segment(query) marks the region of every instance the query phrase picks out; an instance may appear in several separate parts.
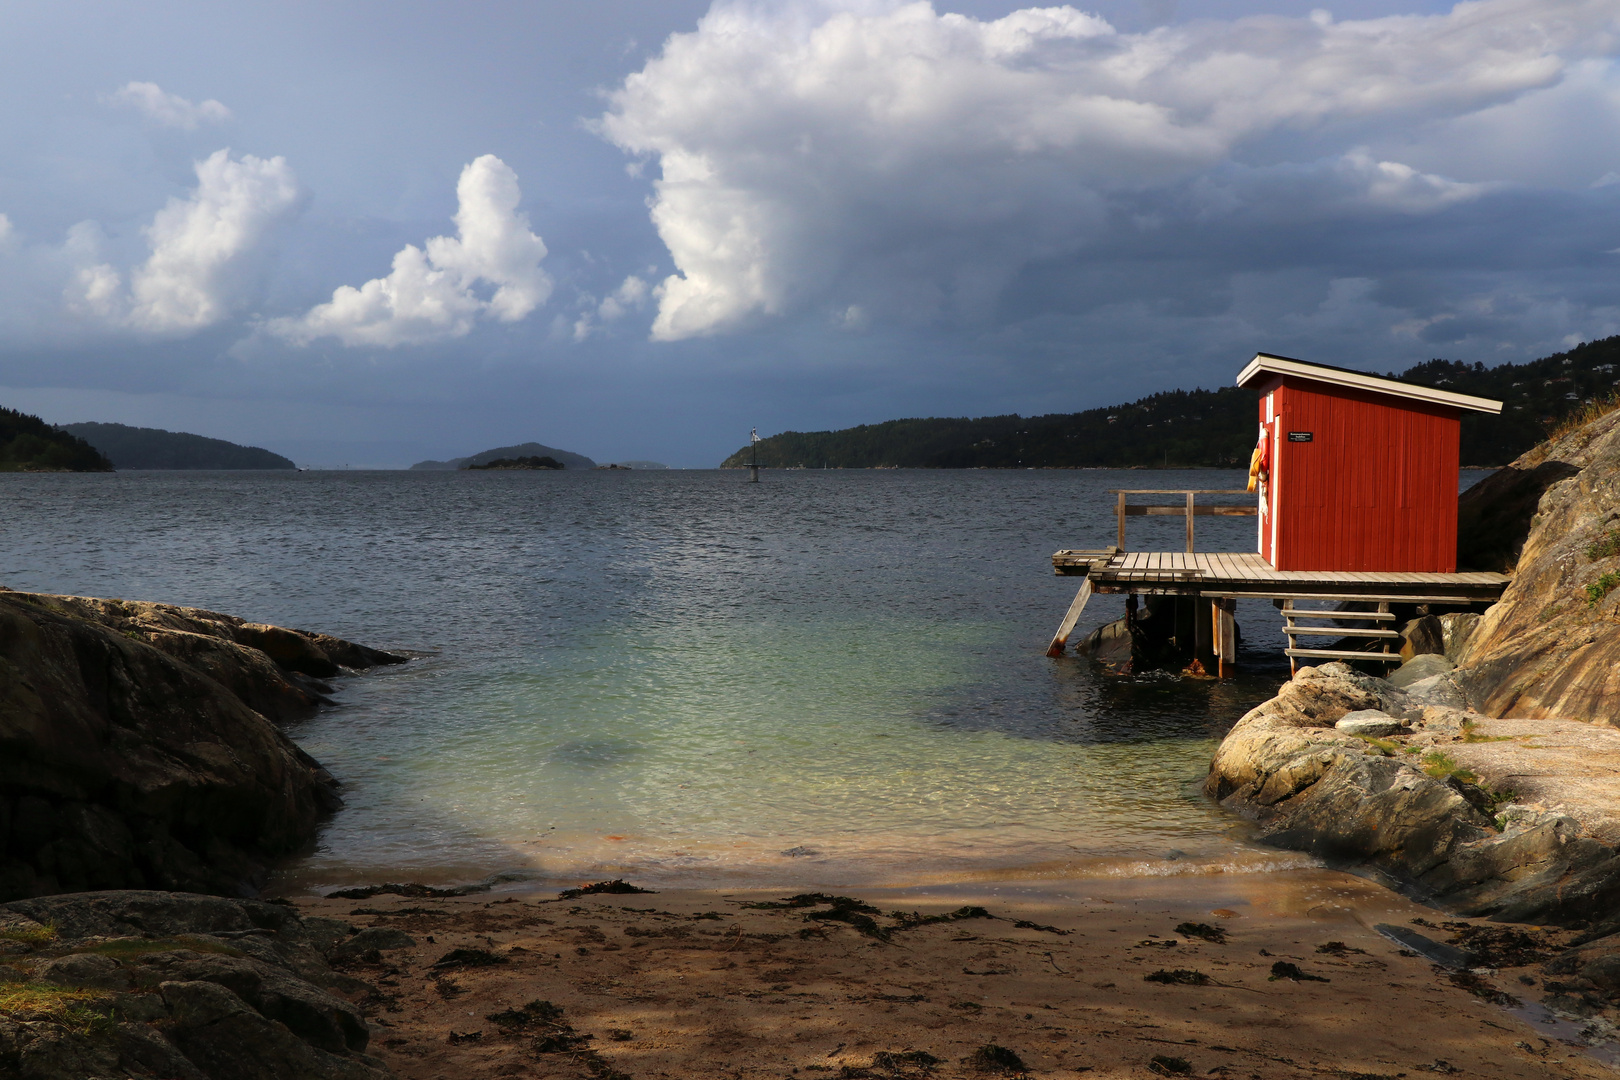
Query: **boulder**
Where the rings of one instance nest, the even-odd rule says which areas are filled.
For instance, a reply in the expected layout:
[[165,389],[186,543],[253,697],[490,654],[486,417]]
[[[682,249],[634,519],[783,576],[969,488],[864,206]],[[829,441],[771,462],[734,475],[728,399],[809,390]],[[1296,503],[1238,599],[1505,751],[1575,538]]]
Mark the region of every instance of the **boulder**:
[[1405,725],[1401,721],[1377,709],[1366,709],[1347,714],[1335,722],[1335,730],[1355,736],[1383,737],[1401,732]]
[[[251,623],[199,609],[0,590],[0,900],[82,890],[156,887],[238,895],[251,894],[274,861],[309,843],[323,817],[340,804],[334,779],[271,722],[306,712],[322,699],[262,652],[237,640]],[[306,635],[309,649],[327,654],[322,638]],[[371,653],[341,652],[350,661]]]
[[1134,659],[1134,640],[1129,620],[1120,618],[1103,625],[1086,637],[1076,648],[1077,654],[1087,656],[1117,673],[1128,673],[1132,670]]
[[302,1040],[285,1026],[257,1012],[229,989],[208,981],[165,981],[159,990],[170,1015],[166,1037],[211,1080],[381,1080],[389,1075],[377,1060],[331,1055]]
[[1416,683],[1450,671],[1456,666],[1440,652],[1431,652],[1414,656],[1390,673],[1389,682],[1396,687],[1404,689]]
[[1433,615],[1424,615],[1406,623],[1402,630],[1402,642],[1399,651],[1403,661],[1409,661],[1418,656],[1428,654],[1445,654],[1445,627],[1440,618]]
[[1605,591],[1620,576],[1620,549],[1611,541],[1620,527],[1620,412],[1616,410],[1537,448],[1465,493],[1460,503],[1460,559],[1484,542],[1483,534],[1495,528],[1494,547],[1517,554],[1516,560],[1473,559],[1480,569],[1511,569],[1512,579],[1499,602],[1489,607],[1458,652],[1456,681],[1476,710],[1490,717],[1562,717],[1610,724],[1615,718],[1614,700],[1620,699],[1620,589]]

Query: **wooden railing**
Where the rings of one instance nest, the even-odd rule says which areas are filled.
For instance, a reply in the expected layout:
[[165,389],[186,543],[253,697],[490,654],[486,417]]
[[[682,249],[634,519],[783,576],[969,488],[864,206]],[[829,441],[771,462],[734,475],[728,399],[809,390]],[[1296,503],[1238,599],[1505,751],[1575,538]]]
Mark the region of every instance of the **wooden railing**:
[[[1195,537],[1194,522],[1195,516],[1253,516],[1257,514],[1257,505],[1195,505],[1195,495],[1234,495],[1251,494],[1245,489],[1110,489],[1109,493],[1117,495],[1117,546],[1121,551],[1125,550],[1127,516],[1153,516],[1184,515],[1186,520],[1186,551],[1193,554]],[[1127,501],[1127,495],[1184,495],[1184,504],[1131,505]]]

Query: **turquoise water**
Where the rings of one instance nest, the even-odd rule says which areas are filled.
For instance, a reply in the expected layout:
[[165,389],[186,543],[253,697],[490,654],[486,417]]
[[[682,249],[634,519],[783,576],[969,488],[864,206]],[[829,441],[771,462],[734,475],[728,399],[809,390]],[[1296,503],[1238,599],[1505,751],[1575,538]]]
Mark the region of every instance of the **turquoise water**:
[[[1239,611],[1248,640],[1239,678],[1217,683],[1162,675],[1107,677],[1082,660],[1041,655],[1075,584],[1050,574],[1050,551],[1112,542],[1111,487],[1142,485],[1141,474],[1097,472],[769,472],[758,486],[734,472],[503,474],[442,473],[208,474],[0,477],[14,511],[3,526],[0,583],[19,588],[193,604],[414,652],[411,664],[342,681],[337,707],[295,726],[290,733],[344,782],[346,804],[287,878],[306,887],[403,879],[449,881],[512,871],[560,881],[619,874],[666,885],[903,883],[992,877],[1256,870],[1301,860],[1246,845],[1240,825],[1197,793],[1216,739],[1283,679],[1269,604]],[[1246,550],[1250,521],[1199,522],[1201,547]],[[1132,546],[1177,549],[1181,521],[1132,523]],[[1236,473],[1155,474],[1155,486],[1238,487]],[[1120,615],[1120,597],[1095,598],[1081,629]]]

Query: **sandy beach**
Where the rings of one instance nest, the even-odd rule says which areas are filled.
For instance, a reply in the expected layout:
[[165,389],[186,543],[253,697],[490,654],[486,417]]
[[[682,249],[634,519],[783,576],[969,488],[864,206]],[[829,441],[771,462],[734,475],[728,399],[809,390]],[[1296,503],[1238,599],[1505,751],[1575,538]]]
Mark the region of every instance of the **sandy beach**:
[[1039,1077],[1187,1075],[1254,1078],[1415,1076],[1429,1072],[1477,1077],[1611,1077],[1611,1068],[1566,1040],[1576,1033],[1530,1023],[1509,999],[1540,997],[1539,959],[1572,934],[1512,926],[1487,973],[1447,971],[1374,931],[1375,923],[1401,924],[1442,942],[1468,927],[1349,874],[1310,870],[1279,874],[982,884],[920,890],[859,890],[843,902],[823,893],[793,901],[791,891],[684,891],[557,898],[557,893],[512,892],[448,898],[397,896],[295,900],[301,913],[402,932],[415,942],[357,958],[347,971],[377,988],[361,1002],[378,1031],[371,1047],[403,1078],[477,1077],[781,1078],[1024,1075]]

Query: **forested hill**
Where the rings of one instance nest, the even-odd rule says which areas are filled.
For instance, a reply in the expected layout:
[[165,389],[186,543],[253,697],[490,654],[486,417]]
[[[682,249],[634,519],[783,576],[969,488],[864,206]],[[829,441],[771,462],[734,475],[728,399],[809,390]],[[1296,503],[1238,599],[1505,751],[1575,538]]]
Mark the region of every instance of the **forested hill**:
[[[896,420],[835,431],[780,433],[758,443],[758,462],[765,467],[848,468],[914,467],[927,468],[1246,467],[1257,429],[1257,401],[1253,390],[1225,389],[1162,392],[1127,404],[1068,414]],[[1501,416],[1463,413],[1461,459],[1464,465],[1497,466],[1512,460],[1542,439],[1547,426],[1587,402],[1614,394],[1620,366],[1620,335],[1534,361],[1490,367],[1436,359],[1391,376],[1415,383],[1505,401]],[[747,445],[726,459],[721,467],[744,467],[753,453]]]
[[219,470],[296,469],[293,461],[265,449],[240,445],[224,440],[185,433],[111,423],[87,422],[63,425],[58,430],[81,438],[107,456],[119,470]]
[[82,439],[71,434],[54,429],[38,417],[0,407],[0,471],[71,472],[110,471],[114,468],[107,458]]

